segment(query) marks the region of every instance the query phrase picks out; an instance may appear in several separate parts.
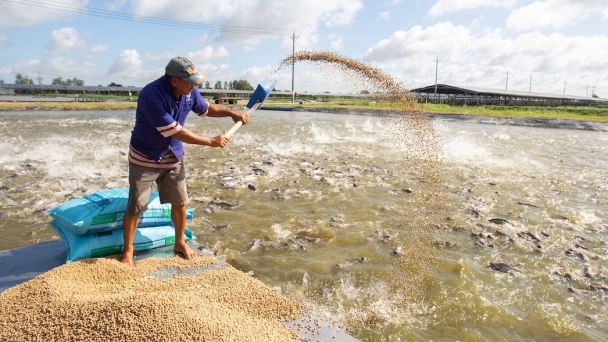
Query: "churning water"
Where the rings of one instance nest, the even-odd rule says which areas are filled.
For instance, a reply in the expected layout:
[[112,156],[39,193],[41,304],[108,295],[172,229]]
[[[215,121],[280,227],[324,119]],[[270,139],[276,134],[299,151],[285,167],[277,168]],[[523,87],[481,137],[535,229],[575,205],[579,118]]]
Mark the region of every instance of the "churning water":
[[[226,149],[186,146],[189,191],[195,218],[187,226],[208,249],[226,255],[229,263],[287,294],[301,299],[320,315],[343,322],[352,334],[364,340],[568,341],[603,341],[608,335],[607,258],[608,132],[505,126],[435,119],[433,123],[441,138],[441,183],[431,195],[426,180],[411,171],[422,164],[395,141],[390,120],[379,116],[259,111],[232,138]],[[127,186],[127,149],[134,118],[134,111],[107,112],[0,112],[0,251],[57,238],[44,211],[70,199],[108,188]],[[430,196],[439,196],[444,208],[427,229],[433,233],[433,239],[413,234]],[[232,120],[190,117],[186,127],[204,135],[215,135],[232,127]],[[395,282],[407,282],[408,277],[425,279],[415,287],[415,293],[395,291]]]

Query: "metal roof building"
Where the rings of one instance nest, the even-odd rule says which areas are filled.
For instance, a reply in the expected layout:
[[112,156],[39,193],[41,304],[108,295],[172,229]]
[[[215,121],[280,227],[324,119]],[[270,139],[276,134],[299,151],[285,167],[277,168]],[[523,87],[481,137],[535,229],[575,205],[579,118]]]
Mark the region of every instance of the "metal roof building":
[[438,84],[435,92],[435,85],[409,90],[417,96],[420,102],[442,103],[460,105],[492,105],[547,106],[559,106],[563,105],[582,106],[589,106],[607,102],[608,100],[599,98],[534,92],[511,90],[504,90],[488,88],[463,86],[457,86],[442,84]]

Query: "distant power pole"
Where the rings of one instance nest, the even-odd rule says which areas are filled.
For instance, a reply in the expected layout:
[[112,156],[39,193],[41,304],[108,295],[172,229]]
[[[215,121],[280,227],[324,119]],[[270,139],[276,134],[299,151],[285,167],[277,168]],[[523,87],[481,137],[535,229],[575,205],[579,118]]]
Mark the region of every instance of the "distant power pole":
[[295,42],[296,38],[298,38],[300,37],[295,35],[295,29],[291,38],[292,38],[293,41],[292,48],[292,85],[291,89],[292,93],[292,103],[295,102],[294,82],[295,68]]
[[[39,86],[40,85],[42,85],[43,78],[39,75],[41,74],[38,74],[38,78],[37,78]],[[40,92],[42,95],[43,90],[42,92],[42,87],[40,87]]]
[[532,75],[530,75],[530,79],[529,92],[531,92],[532,86]]
[[589,93],[589,87],[587,84],[586,96],[584,97],[588,97]]
[[509,90],[508,89],[509,72],[510,71],[507,71],[506,76],[506,82],[505,91]]
[[592,90],[591,96],[593,97],[595,94],[595,90],[596,86],[594,86],[593,85]]
[[565,95],[566,89],[566,80],[564,83],[564,88],[563,95]]
[[436,63],[436,67],[435,84],[435,88],[434,90],[436,95],[437,93],[437,86],[438,70],[438,63],[441,62],[438,58],[438,56],[434,62]]

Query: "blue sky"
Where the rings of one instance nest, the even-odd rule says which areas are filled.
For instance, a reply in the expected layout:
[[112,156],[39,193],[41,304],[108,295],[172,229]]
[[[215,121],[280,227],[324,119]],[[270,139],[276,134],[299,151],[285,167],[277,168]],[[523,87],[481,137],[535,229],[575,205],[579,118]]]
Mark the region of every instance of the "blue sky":
[[[429,0],[425,1],[391,0],[228,0],[214,1],[192,0],[97,0],[0,0],[0,79],[13,84],[17,72],[48,85],[56,77],[83,79],[86,85],[106,85],[113,82],[125,85],[142,86],[163,74],[165,65],[172,56],[181,55],[191,58],[211,83],[245,79],[253,85],[276,78],[278,90],[291,90],[291,68],[276,70],[280,61],[292,52],[291,34],[296,33],[295,48],[329,51],[365,61],[386,71],[410,88],[434,84],[438,57],[438,83],[517,90],[528,90],[551,93],[590,96],[593,90],[601,97],[608,97],[608,0]],[[295,92],[349,92],[348,79],[342,79],[315,65],[299,62],[295,68]]]

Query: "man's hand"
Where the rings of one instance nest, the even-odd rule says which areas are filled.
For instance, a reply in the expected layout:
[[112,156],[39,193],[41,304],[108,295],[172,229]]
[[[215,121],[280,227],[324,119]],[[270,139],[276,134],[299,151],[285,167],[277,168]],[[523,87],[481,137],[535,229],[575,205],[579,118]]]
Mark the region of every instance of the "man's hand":
[[243,126],[244,125],[248,122],[249,116],[248,114],[232,111],[231,116],[233,120],[235,123],[241,121],[242,121]]
[[215,137],[210,139],[210,143],[209,146],[212,147],[218,147],[222,148],[226,146],[229,140],[230,139],[223,135],[219,135]]

